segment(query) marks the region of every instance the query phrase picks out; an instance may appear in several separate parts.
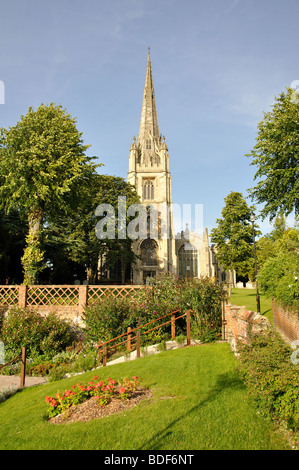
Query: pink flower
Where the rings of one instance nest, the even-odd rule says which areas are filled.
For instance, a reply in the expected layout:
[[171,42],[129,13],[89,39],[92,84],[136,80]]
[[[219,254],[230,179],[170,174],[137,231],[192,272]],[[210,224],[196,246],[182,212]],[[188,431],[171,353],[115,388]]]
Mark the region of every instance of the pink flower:
[[124,394],[126,391],[127,390],[123,387],[120,387],[119,390],[119,394]]

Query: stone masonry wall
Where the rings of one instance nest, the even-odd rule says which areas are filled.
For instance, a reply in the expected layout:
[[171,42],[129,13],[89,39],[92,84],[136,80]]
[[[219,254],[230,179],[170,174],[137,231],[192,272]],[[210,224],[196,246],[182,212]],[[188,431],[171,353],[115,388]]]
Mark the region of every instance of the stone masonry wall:
[[245,306],[238,306],[227,304],[225,307],[223,322],[223,339],[227,340],[231,347],[232,351],[236,354],[238,354],[238,341],[246,344],[250,344],[250,336],[260,334],[272,328],[270,322],[267,318],[252,311],[247,310]]

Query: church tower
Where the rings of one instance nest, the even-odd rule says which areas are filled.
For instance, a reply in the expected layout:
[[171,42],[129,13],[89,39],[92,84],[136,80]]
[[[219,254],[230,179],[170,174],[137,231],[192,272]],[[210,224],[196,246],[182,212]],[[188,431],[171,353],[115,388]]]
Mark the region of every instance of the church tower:
[[[148,223],[147,238],[135,240],[134,251],[141,259],[137,261],[133,269],[133,284],[143,284],[149,277],[153,277],[160,273],[165,272],[176,273],[176,262],[172,215],[170,208],[172,203],[171,188],[171,175],[169,169],[169,156],[165,138],[160,135],[159,130],[150,56],[148,51],[148,57],[139,130],[138,136],[133,138],[129,156],[129,168],[127,181],[134,186],[140,197],[142,204],[146,207],[148,215]],[[156,230],[149,230],[152,223],[151,217],[155,211]]]

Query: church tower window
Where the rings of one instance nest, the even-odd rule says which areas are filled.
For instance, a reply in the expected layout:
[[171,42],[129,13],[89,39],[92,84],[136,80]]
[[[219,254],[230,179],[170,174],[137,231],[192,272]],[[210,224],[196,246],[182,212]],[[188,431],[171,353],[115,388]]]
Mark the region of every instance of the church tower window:
[[153,180],[146,180],[144,181],[143,190],[143,199],[146,200],[154,200],[154,185]]

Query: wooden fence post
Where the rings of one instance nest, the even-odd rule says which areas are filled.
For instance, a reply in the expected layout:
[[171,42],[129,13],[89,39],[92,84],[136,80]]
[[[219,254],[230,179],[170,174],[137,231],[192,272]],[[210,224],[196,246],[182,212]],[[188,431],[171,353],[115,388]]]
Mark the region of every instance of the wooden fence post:
[[140,330],[138,330],[137,333],[137,358],[140,358]]
[[22,354],[21,359],[22,363],[21,368],[20,387],[23,388],[25,385],[26,367],[26,351],[25,347],[22,347]]
[[173,341],[175,338],[175,314],[172,314],[171,317],[171,337]]
[[192,311],[188,310],[186,313],[187,327],[187,346],[190,346],[191,342],[191,329],[190,316],[190,312]]
[[27,305],[27,294],[28,286],[26,285],[21,285],[20,284],[19,289],[18,306],[22,308],[25,308]]
[[127,352],[131,352],[131,336],[130,331],[131,333],[131,327],[128,327],[127,330]]
[[103,347],[103,367],[107,366],[106,365],[107,359],[107,347],[105,344]]

